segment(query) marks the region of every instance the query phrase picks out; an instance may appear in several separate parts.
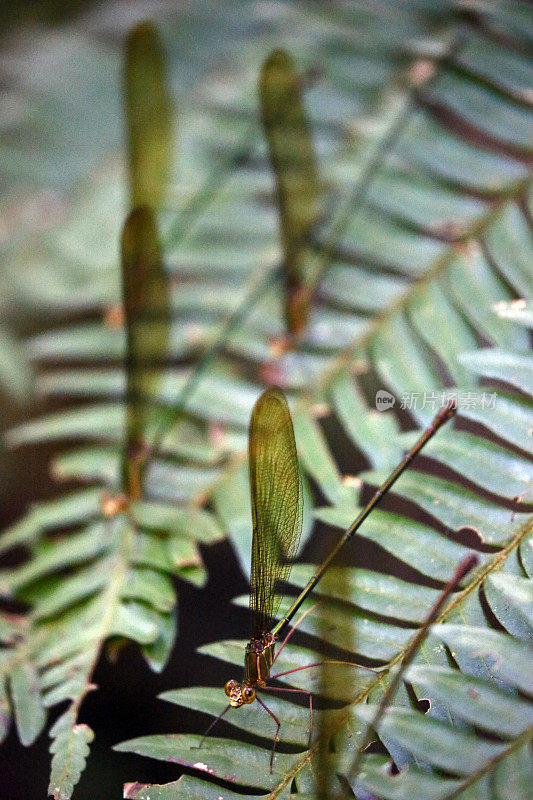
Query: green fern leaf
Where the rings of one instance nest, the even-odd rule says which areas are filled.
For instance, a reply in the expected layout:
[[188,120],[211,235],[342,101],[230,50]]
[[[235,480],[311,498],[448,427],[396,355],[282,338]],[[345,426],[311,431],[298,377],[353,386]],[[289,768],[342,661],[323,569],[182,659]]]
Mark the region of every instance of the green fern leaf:
[[89,745],[95,735],[87,725],[76,724],[75,714],[69,709],[64,715],[60,716],[49,733],[54,739],[51,749],[53,755],[48,793],[56,800],[66,800],[70,798],[84,768],[89,751]]
[[[248,490],[242,474],[249,411],[263,384],[277,382],[290,393],[304,469],[329,505],[318,512],[307,493],[308,526],[313,514],[339,527],[350,521],[358,503],[353,477],[343,475],[318,418],[324,415],[339,421],[347,440],[361,447],[376,472],[391,467],[404,443],[391,416],[367,409],[376,388],[391,390],[400,404],[417,395],[420,402],[408,411],[421,424],[434,414],[423,393],[439,395],[457,381],[463,393],[473,392],[483,356],[459,356],[479,342],[496,345],[508,359],[494,368],[510,390],[499,393],[494,409],[461,405],[461,417],[476,423],[468,487],[459,486],[454,476],[463,475],[465,448],[431,454],[453,472],[444,478],[407,476],[396,495],[405,501],[405,513],[378,512],[361,533],[422,574],[442,583],[468,549],[455,538],[453,530],[472,524],[488,541],[478,576],[501,569],[525,581],[526,545],[516,552],[528,520],[511,514],[510,500],[527,497],[529,474],[524,455],[514,459],[514,448],[531,453],[532,411],[528,400],[512,390],[529,341],[523,314],[509,323],[491,312],[494,304],[530,295],[532,258],[526,209],[531,205],[529,67],[523,54],[531,34],[520,3],[476,6],[471,19],[461,21],[449,6],[415,3],[398,12],[394,4],[302,8],[289,3],[278,20],[267,20],[264,8],[251,5],[278,44],[294,51],[299,70],[320,71],[303,96],[326,185],[335,188],[330,210],[312,231],[306,271],[316,282],[316,297],[299,350],[273,360],[270,339],[285,334],[273,184],[256,116],[255,83],[262,45],[258,37],[235,37],[220,93],[220,73],[214,66],[194,84],[194,104],[185,96],[180,113],[180,182],[171,176],[166,208],[159,214],[166,271],[177,286],[171,293],[172,322],[167,356],[192,366],[166,372],[158,386],[158,402],[168,411],[199,363],[203,371],[185,405],[186,415],[167,436],[146,471],[146,506],[136,515],[103,518],[103,503],[120,488],[120,455],[125,433],[125,376],[116,366],[126,347],[116,312],[120,297],[117,265],[113,259],[126,206],[117,168],[82,187],[63,223],[44,238],[19,249],[7,266],[23,306],[43,320],[43,331],[28,344],[43,399],[61,399],[66,408],[13,430],[11,443],[69,440],[72,450],[54,459],[55,476],[99,485],[85,493],[38,506],[4,535],[5,548],[23,542],[29,549],[29,563],[1,577],[2,587],[33,602],[24,639],[47,706],[66,699],[79,704],[90,685],[88,676],[104,638],[128,636],[139,642],[151,664],[160,669],[175,636],[166,576],[175,572],[199,584],[205,577],[197,543],[230,535],[246,571],[249,554]],[[400,657],[420,617],[425,594],[414,580],[405,583],[358,573],[351,604],[325,612],[333,642],[387,667]],[[429,797],[485,789],[486,771],[448,779],[416,763],[396,778],[386,773],[387,757],[367,758],[359,780],[376,781],[379,796]],[[255,718],[249,764],[229,764],[237,783],[288,794],[293,777],[302,792],[312,792],[311,753],[280,757],[275,779],[260,769],[269,745],[262,720]],[[208,759],[224,770],[227,742],[188,752],[182,737],[179,753],[205,780],[185,779],[171,789],[211,793]],[[469,630],[493,631],[472,581],[445,618]],[[487,576],[484,584],[499,597],[491,613],[522,636],[527,629],[520,583],[504,598]],[[493,780],[501,785],[515,769],[517,793],[528,767],[519,735],[494,765]],[[335,738],[349,761],[362,726],[351,709],[330,714]],[[415,759],[394,729],[394,710],[381,739],[400,767]],[[74,158],[50,150],[39,171],[79,171],[80,141],[75,137]],[[193,19],[216,40],[231,14],[222,3]],[[356,708],[381,697],[376,675],[362,670]],[[449,667],[450,649],[431,640],[420,653],[434,666]],[[173,46],[189,54],[197,77],[202,54],[192,54],[178,21]],[[496,449],[506,467],[503,478],[482,475]],[[287,647],[286,664],[311,663],[316,654]],[[215,644],[212,651],[242,664],[238,645]],[[158,738],[132,747],[174,758]],[[19,176],[35,168],[23,144],[17,147]],[[320,618],[310,613],[303,629],[323,637]],[[396,700],[398,720],[410,707],[406,689]],[[427,512],[424,525],[409,518],[409,503]],[[58,541],[46,541],[65,524],[76,532]],[[443,742],[470,723],[442,729]],[[361,652],[350,649],[354,617]],[[331,696],[345,699],[334,680]],[[157,505],[160,524],[147,518]],[[117,58],[105,50],[107,69]],[[465,731],[478,745],[483,736]],[[499,443],[486,446],[491,431]],[[56,312],[66,323],[57,330]]]

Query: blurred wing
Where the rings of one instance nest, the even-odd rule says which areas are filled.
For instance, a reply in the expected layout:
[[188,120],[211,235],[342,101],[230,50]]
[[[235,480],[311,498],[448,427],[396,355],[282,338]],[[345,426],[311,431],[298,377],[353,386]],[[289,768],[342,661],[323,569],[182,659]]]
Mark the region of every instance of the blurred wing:
[[122,460],[124,491],[134,499],[139,499],[143,489],[140,484],[139,469],[140,458],[149,442],[150,430],[154,423],[154,411],[164,363],[167,357],[171,317],[168,281],[163,265],[157,227],[154,214],[148,207],[138,207],[131,212],[124,223],[121,244],[123,290],[126,336],[126,437]]
[[253,529],[250,606],[252,613],[252,636],[257,637],[270,628],[271,622],[279,604],[275,599],[276,584],[288,576],[301,534],[303,505],[302,490],[292,421],[286,400],[280,389],[272,388],[263,393],[254,406],[251,419],[249,439],[249,464]]

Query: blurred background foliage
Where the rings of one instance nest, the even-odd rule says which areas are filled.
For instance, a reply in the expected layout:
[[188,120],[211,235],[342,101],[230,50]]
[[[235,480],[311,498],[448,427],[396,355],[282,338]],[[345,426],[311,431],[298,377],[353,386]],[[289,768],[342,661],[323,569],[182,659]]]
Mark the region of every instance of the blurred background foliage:
[[91,6],[91,0],[85,3],[68,0],[47,0],[43,2],[36,0],[5,0],[0,10],[2,24],[6,26],[3,31],[11,31],[14,25],[26,25],[34,23],[47,24],[62,23],[77,16],[83,9]]
[[[301,631],[367,663],[392,663],[462,554],[473,548],[481,552],[488,580],[476,576],[452,622],[502,630],[526,640],[531,496],[530,332],[513,299],[531,297],[531,49],[533,26],[530,4],[409,0],[366,3],[231,2],[152,2],[42,5],[5,3],[1,65],[0,144],[2,282],[0,337],[4,422],[10,445],[29,448],[2,452],[6,566],[1,585],[5,595],[33,604],[31,614],[7,624],[5,642],[23,655],[10,688],[20,736],[28,744],[42,731],[46,707],[71,700],[57,725],[53,779],[65,772],[63,755],[72,744],[80,771],[91,726],[98,737],[77,797],[109,797],[124,779],[172,780],[177,771],[130,761],[121,774],[107,745],[132,736],[200,727],[195,715],[153,710],[157,688],[177,705],[215,714],[220,701],[204,684],[223,685],[222,664],[192,654],[195,646],[224,661],[241,663],[240,647],[217,640],[246,630],[246,616],[227,602],[245,588],[250,546],[247,475],[242,460],[250,409],[262,386],[278,382],[293,398],[298,449],[305,475],[307,541],[314,515],[323,525],[303,552],[307,560],[322,555],[336,528],[351,523],[362,491],[394,464],[409,438],[401,430],[428,423],[432,404],[384,415],[372,408],[375,391],[384,386],[399,398],[456,386],[467,395],[481,379],[501,390],[497,408],[460,407],[462,429],[436,442],[431,461],[401,484],[402,505],[387,507],[358,541],[353,607],[307,620]],[[407,714],[437,679],[419,667],[387,728],[361,797],[394,790],[378,783],[389,752],[398,764],[425,768],[417,748],[426,735]],[[10,732],[3,774],[12,798],[44,793],[46,768],[14,774],[14,732]],[[147,47],[150,65],[135,75],[135,35],[124,44],[133,25],[150,17],[156,24],[162,45]],[[265,755],[255,744],[244,751],[240,783],[267,790],[270,780],[253,766]],[[464,721],[443,687],[444,701],[435,702],[433,716],[451,721],[477,745],[475,720]],[[353,711],[335,730],[337,752],[349,753],[365,713]],[[279,701],[289,724],[288,750],[306,744],[299,707]],[[459,634],[448,631],[445,643],[433,641],[429,666],[445,667]],[[103,700],[87,694],[106,639],[117,671],[100,661]],[[152,669],[161,670],[172,653],[165,680],[149,677],[135,650],[118,646],[125,638],[139,642]],[[137,501],[140,474],[145,478],[145,497],[126,516],[112,506],[121,490]],[[128,293],[128,268],[138,279],[146,265],[167,278]],[[269,69],[286,88],[275,101],[280,117],[268,109]],[[279,147],[285,102],[298,146]],[[121,748],[162,758],[157,737]],[[434,792],[457,791],[438,784],[449,765],[438,761],[429,768]],[[313,768],[303,762],[294,790],[313,791]],[[525,758],[514,769],[517,799],[531,764]],[[132,216],[123,232],[125,216],[140,201],[157,213]],[[293,763],[286,752],[280,755],[279,791]],[[261,721],[242,717],[242,729],[258,738]],[[180,593],[178,648],[175,643],[174,586]],[[137,316],[157,308],[147,337]],[[500,797],[481,781],[469,797]],[[301,158],[291,175],[282,169],[296,151]],[[309,567],[294,569],[295,584],[305,584]],[[360,696],[375,703],[381,687],[372,686]],[[295,649],[290,657],[299,664],[314,652]],[[332,696],[345,701],[351,697],[332,681]],[[506,596],[497,568],[517,591]],[[149,76],[167,73],[168,92]],[[169,685],[196,685],[185,692],[168,692]],[[480,764],[465,764],[466,780]],[[421,796],[430,784],[418,774]]]

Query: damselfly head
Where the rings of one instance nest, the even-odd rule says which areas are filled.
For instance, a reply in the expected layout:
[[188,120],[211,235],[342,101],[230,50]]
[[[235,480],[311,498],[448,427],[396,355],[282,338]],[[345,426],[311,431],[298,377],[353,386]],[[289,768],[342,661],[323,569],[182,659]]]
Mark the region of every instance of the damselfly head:
[[224,688],[226,696],[228,697],[230,706],[235,707],[239,707],[243,705],[252,703],[255,699],[256,695],[253,687],[245,683],[240,683],[235,680],[231,680],[226,683]]

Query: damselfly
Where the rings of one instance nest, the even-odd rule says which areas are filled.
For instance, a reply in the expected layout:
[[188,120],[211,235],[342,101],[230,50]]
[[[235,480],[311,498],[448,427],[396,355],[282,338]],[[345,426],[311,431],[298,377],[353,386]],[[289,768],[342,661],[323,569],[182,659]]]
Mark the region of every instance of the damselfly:
[[[229,704],[207,729],[205,736],[229,709],[258,701],[274,720],[276,728],[271,758],[271,771],[281,723],[259,696],[257,691],[265,688],[269,681],[319,664],[311,664],[273,675],[271,670],[293,629],[285,637],[275,654],[275,644],[286,631],[291,621],[338,553],[351,538],[413,459],[441,426],[455,414],[456,404],[452,401],[438,412],[431,424],[358,515],[281,619],[271,628],[281,599],[276,590],[279,582],[288,579],[292,562],[297,550],[302,528],[303,496],[293,426],[287,402],[280,388],[271,388],[260,396],[253,409],[249,434],[249,467],[253,529],[251,569],[250,607],[252,622],[251,637],[245,651],[245,675],[242,681],[230,680],[224,685]],[[303,691],[296,689],[282,689],[288,692]],[[309,696],[312,713],[311,693],[305,692]]]

